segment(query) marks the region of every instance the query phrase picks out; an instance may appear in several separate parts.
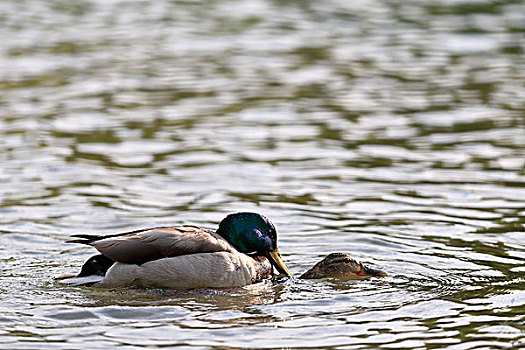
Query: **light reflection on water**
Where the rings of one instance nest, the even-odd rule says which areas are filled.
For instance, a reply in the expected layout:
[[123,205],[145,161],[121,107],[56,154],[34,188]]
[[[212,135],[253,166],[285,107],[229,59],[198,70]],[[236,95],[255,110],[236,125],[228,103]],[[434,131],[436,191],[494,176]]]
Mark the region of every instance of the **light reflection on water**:
[[[523,32],[524,15],[519,1],[483,2],[363,2],[258,1],[166,2],[43,2],[32,0],[0,4],[0,161],[0,347],[7,349],[32,348],[138,348],[161,346],[256,348],[309,347],[369,348],[499,348],[524,345],[525,171]],[[185,223],[214,227],[226,213],[242,210],[263,212],[277,225],[282,256],[296,277],[329,252],[345,251],[367,264],[389,271],[389,278],[354,281],[321,281],[281,280],[247,289],[187,294],[163,290],[65,288],[52,283],[53,275],[75,271],[93,250],[63,243],[69,233],[109,233],[145,227]]]

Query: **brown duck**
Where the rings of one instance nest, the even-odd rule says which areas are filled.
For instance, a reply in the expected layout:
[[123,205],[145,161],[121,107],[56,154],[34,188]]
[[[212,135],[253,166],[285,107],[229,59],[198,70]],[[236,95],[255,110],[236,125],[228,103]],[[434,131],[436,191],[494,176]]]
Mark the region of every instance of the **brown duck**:
[[344,279],[374,277],[385,277],[389,275],[385,272],[380,270],[370,268],[353,259],[350,255],[343,253],[331,253],[299,277],[302,279],[339,278]]

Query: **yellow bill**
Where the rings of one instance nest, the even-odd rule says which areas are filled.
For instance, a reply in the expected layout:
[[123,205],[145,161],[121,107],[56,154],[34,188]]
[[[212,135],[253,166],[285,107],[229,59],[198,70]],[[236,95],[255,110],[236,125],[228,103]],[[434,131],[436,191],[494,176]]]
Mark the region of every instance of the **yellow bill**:
[[292,277],[291,273],[284,263],[280,255],[278,248],[277,247],[274,251],[269,253],[268,257],[270,261],[276,268],[280,273],[284,274],[288,277]]

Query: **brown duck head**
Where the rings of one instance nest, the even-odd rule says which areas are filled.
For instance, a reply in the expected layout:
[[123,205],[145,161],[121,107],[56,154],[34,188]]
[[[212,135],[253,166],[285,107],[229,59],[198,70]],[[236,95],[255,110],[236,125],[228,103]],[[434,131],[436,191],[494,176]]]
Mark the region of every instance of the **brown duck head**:
[[330,277],[333,278],[344,278],[346,279],[368,277],[385,277],[389,275],[386,272],[379,270],[369,268],[356,261],[347,254],[343,253],[331,253],[302,275],[299,277],[303,279],[317,279]]

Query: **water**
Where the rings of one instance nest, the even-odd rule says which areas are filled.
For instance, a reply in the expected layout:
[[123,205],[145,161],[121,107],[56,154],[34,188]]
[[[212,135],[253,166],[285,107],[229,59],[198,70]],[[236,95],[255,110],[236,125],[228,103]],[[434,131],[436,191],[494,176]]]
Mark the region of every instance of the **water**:
[[[525,12],[521,1],[371,1],[154,1],[25,1],[0,2],[0,343],[1,349],[145,348],[187,346],[198,348],[439,348],[460,349],[525,347],[525,194],[524,35]],[[342,251],[369,265],[389,272],[389,278],[352,281],[279,280],[251,288],[195,294],[161,290],[66,288],[51,281],[54,275],[76,271],[94,249],[63,243],[71,233],[109,233],[154,226],[188,223],[213,228],[227,213],[244,210],[260,212],[270,217],[278,228],[281,254],[296,277],[330,252]]]

